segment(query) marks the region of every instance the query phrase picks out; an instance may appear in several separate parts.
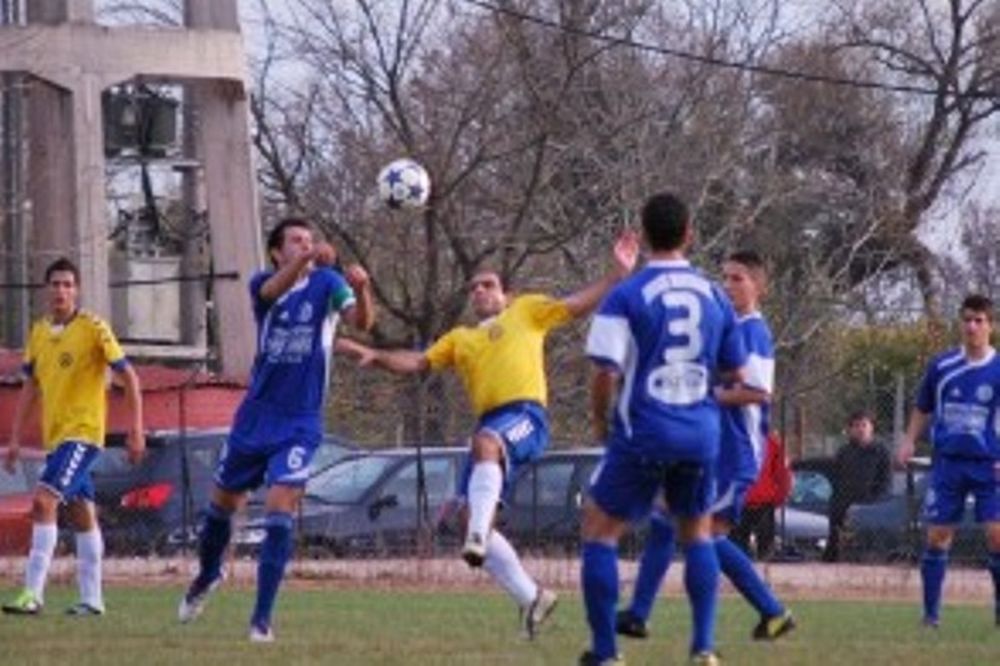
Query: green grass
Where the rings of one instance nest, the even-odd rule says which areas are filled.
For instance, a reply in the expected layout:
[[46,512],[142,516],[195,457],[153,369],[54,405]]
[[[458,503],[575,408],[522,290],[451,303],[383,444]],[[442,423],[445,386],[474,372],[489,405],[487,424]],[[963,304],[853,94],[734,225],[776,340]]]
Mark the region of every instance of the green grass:
[[[246,639],[246,621],[253,599],[248,589],[224,589],[212,598],[204,616],[191,626],[179,626],[174,619],[179,587],[134,588],[112,587],[106,591],[109,614],[102,618],[67,618],[60,611],[75,599],[70,588],[56,587],[49,591],[47,613],[37,618],[0,617],[0,663],[27,666],[55,664],[127,664],[131,666],[223,664],[227,666],[322,664],[573,664],[588,640],[579,595],[567,594],[546,632],[533,644],[517,639],[515,612],[507,599],[495,593],[367,590],[353,588],[285,589],[278,603],[275,645],[252,645]],[[792,665],[833,664],[975,665],[1000,663],[1000,628],[995,628],[988,608],[959,606],[946,608],[942,629],[931,631],[918,628],[916,604],[861,602],[800,602],[793,605],[801,628],[775,644],[754,643],[748,636],[756,618],[740,600],[726,597],[719,618],[719,648],[727,665],[782,664]],[[630,665],[685,663],[688,628],[688,610],[683,600],[667,599],[656,609],[651,640],[620,643]]]

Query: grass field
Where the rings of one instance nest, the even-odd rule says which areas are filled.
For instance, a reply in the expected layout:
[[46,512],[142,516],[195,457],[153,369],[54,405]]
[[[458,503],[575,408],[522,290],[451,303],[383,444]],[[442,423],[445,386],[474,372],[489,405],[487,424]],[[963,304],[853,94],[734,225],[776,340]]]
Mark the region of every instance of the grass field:
[[[279,641],[270,645],[254,645],[245,640],[245,622],[253,599],[249,589],[223,589],[212,600],[204,616],[191,626],[179,626],[174,619],[179,587],[110,587],[106,594],[110,613],[102,618],[67,618],[60,611],[74,600],[73,590],[58,585],[48,592],[46,615],[35,618],[0,617],[0,663],[14,665],[127,664],[131,666],[224,664],[230,666],[319,664],[573,664],[588,640],[579,595],[567,594],[546,632],[531,644],[516,638],[516,614],[506,598],[486,591],[447,592],[346,589],[286,589],[280,599],[275,630]],[[941,630],[923,630],[917,624],[918,610],[914,604],[867,602],[799,602],[793,605],[801,626],[794,634],[774,644],[759,644],[748,639],[755,617],[741,601],[726,596],[719,619],[719,648],[727,665],[779,664],[801,666],[815,664],[983,665],[1000,663],[1000,628],[994,627],[989,609],[979,606],[947,607]],[[621,642],[628,664],[685,664],[688,625],[686,605],[679,599],[664,599],[654,616],[651,640]]]

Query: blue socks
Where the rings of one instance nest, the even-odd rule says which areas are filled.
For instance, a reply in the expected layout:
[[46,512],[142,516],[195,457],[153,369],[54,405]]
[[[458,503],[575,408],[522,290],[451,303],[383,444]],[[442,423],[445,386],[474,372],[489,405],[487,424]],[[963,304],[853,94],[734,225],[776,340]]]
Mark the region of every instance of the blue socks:
[[707,651],[712,651],[714,647],[714,634],[719,578],[719,562],[714,543],[707,540],[694,542],[686,547],[684,582],[691,605],[693,622],[692,633],[691,654]]
[[750,604],[765,618],[771,618],[783,614],[785,610],[766,584],[760,577],[748,556],[728,538],[722,537],[715,540],[715,546],[721,570]]
[[198,543],[199,573],[194,582],[193,587],[197,589],[203,589],[218,579],[222,574],[222,564],[223,556],[230,540],[232,528],[232,513],[214,503],[209,504],[203,519],[202,528]]
[[617,656],[615,625],[616,608],[619,588],[617,548],[602,542],[583,542],[582,547],[581,580],[587,619],[592,635],[592,645],[591,652],[600,659],[609,659]]
[[629,610],[632,616],[644,623],[648,621],[656,598],[675,552],[675,530],[670,519],[658,511],[654,511],[651,517],[649,530],[640,562],[634,589],[632,602]]
[[292,538],[293,517],[290,513],[274,512],[268,514],[265,520],[266,534],[259,555],[257,581],[257,598],[251,621],[253,626],[263,629],[270,627],[271,616],[278,590],[285,572],[285,568],[292,551]]
[[939,619],[940,607],[943,585],[948,559],[948,551],[939,548],[927,547],[923,555],[921,563],[921,575],[923,584],[924,606],[924,620],[935,624]]

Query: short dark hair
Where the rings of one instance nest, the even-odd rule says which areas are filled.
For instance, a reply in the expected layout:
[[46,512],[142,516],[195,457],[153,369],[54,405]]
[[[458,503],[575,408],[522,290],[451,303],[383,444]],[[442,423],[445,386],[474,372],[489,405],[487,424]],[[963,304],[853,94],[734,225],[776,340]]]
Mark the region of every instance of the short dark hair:
[[859,408],[851,412],[848,419],[848,424],[852,424],[858,421],[866,420],[874,424],[875,422],[874,414],[871,410],[864,408]]
[[766,264],[764,260],[755,250],[749,249],[742,249],[731,252],[726,258],[726,261],[740,264],[750,269],[763,271],[766,272]]
[[653,250],[668,251],[678,249],[682,247],[691,223],[689,210],[687,206],[677,195],[667,192],[651,196],[645,203],[641,212],[641,221],[646,238]]
[[974,293],[966,296],[962,302],[961,307],[962,311],[968,310],[986,315],[989,321],[994,321],[994,311],[993,313],[994,304],[990,298],[982,294]]
[[315,228],[308,220],[302,217],[287,217],[280,220],[278,224],[269,232],[267,240],[267,252],[269,260],[271,250],[280,250],[284,241],[285,230],[289,228],[302,228],[311,231]]
[[60,257],[49,264],[45,271],[44,278],[47,285],[53,273],[60,272],[68,272],[73,275],[75,284],[79,286],[80,282],[80,275],[78,267],[69,259],[65,257]]

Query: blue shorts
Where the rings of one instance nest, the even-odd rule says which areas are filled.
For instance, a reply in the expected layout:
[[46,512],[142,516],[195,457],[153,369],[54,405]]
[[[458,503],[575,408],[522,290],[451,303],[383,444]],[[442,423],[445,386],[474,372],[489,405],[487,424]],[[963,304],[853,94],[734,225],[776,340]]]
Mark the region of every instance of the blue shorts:
[[95,491],[90,471],[102,450],[96,445],[80,441],[64,441],[46,456],[45,465],[38,483],[54,492],[65,503],[77,500],[94,501]]
[[246,410],[241,408],[218,461],[214,477],[218,487],[231,492],[241,492],[255,489],[263,484],[303,487],[308,479],[311,462],[321,440],[321,433],[314,418],[298,419],[279,416],[262,409]]
[[690,461],[668,462],[654,461],[612,445],[606,452],[592,479],[589,491],[592,499],[605,513],[622,520],[636,522],[649,514],[658,492],[662,492],[670,513],[675,516],[693,518],[709,513],[715,494],[714,461]]
[[975,499],[975,518],[979,523],[1000,521],[1000,462],[989,459],[972,459],[938,456],[933,461],[929,488],[925,497],[924,510],[925,521],[933,525],[954,525],[961,522],[964,513],[966,497],[971,494]]
[[[545,409],[539,403],[526,401],[509,404],[486,413],[480,418],[476,428],[477,433],[483,432],[491,434],[503,443],[505,454],[504,485],[502,498],[506,495],[519,467],[535,460],[542,455],[547,446],[549,437],[549,426]],[[475,461],[469,456],[466,461],[459,487],[459,495],[464,498],[467,494],[468,484]]]
[[740,521],[745,505],[746,497],[753,482],[746,479],[738,478],[719,482],[718,487],[718,495],[710,509],[712,514],[723,519],[731,525],[735,526]]

